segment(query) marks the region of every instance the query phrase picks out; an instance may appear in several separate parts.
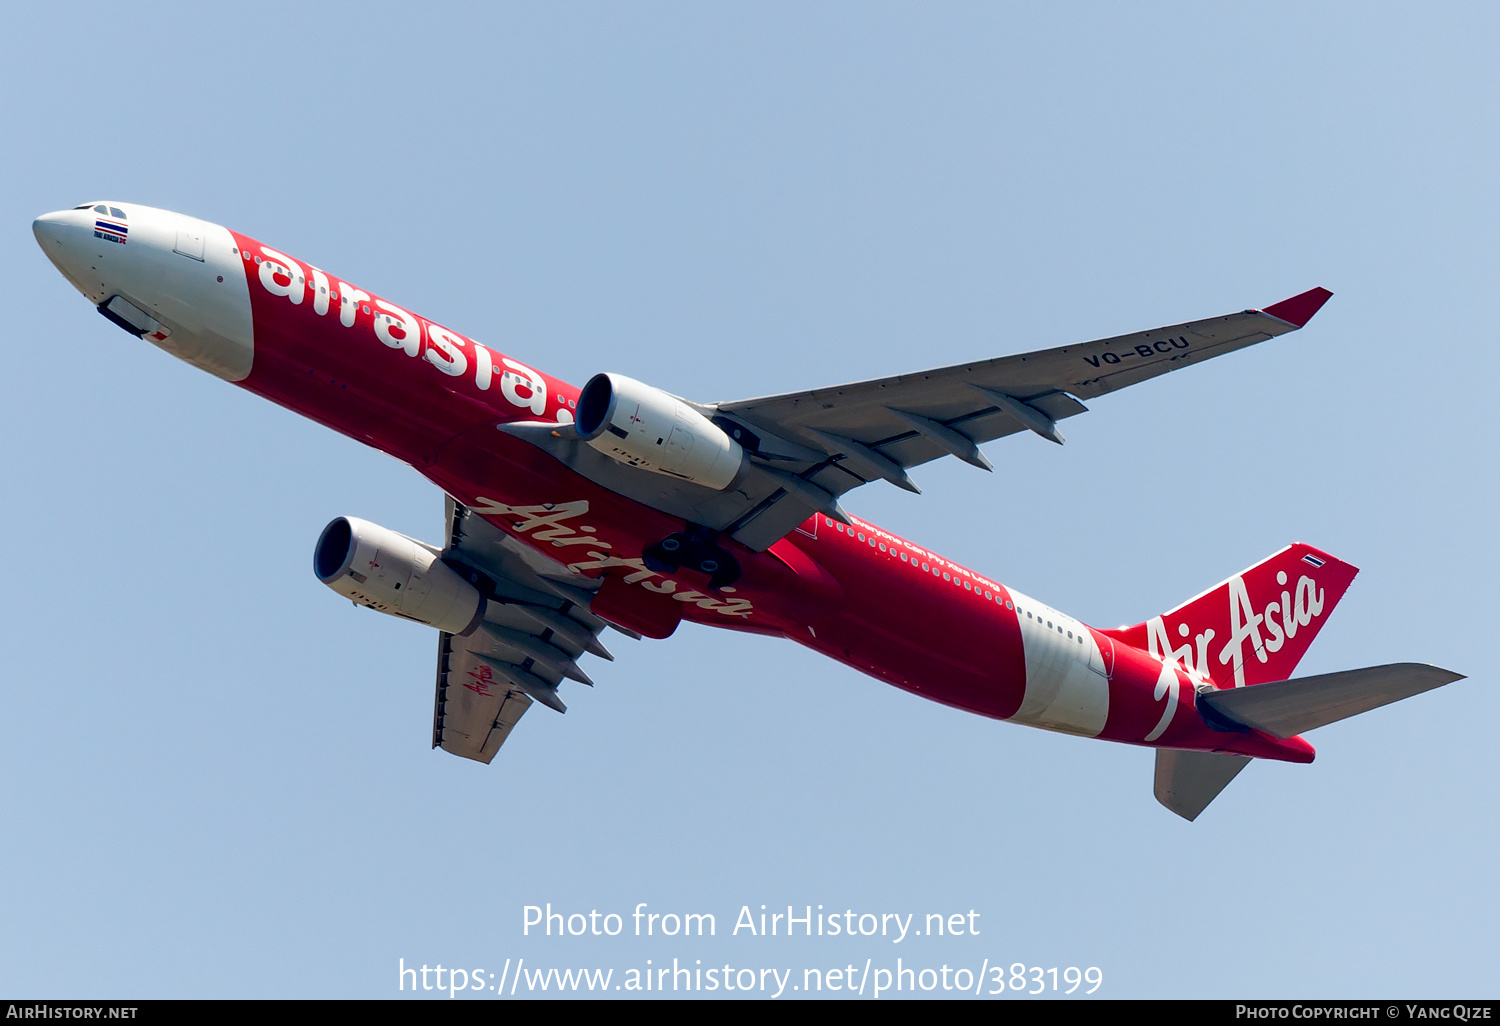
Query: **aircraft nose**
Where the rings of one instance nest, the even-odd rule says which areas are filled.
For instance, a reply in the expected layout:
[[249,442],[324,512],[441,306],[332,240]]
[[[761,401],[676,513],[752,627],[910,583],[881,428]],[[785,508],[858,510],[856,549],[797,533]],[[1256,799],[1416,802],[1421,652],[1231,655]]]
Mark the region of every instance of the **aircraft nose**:
[[89,211],[61,210],[39,215],[33,222],[33,232],[38,244],[51,262],[73,286],[96,303],[102,300],[89,286],[98,279],[90,267],[98,261],[90,259],[91,223]]
[[56,211],[42,214],[33,221],[33,232],[39,244],[45,249],[49,240],[56,241],[63,230],[70,226],[72,211]]

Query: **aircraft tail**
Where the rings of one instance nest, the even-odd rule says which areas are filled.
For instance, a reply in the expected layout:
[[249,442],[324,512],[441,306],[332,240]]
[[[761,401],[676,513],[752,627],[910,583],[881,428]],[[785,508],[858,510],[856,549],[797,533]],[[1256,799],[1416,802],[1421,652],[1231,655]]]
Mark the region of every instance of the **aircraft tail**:
[[1102,632],[1121,642],[1178,662],[1191,676],[1211,681],[1217,688],[1234,688],[1287,680],[1357,573],[1359,569],[1308,545],[1297,542],[1183,604],[1144,623]]
[[[1463,675],[1427,664],[1399,663],[1266,683],[1252,687],[1214,691],[1198,695],[1198,702],[1225,719],[1283,739],[1463,679]],[[1249,762],[1250,758],[1234,754],[1157,749],[1154,794],[1162,805],[1189,821],[1194,820]]]
[[1248,690],[1218,691],[1199,696],[1199,701],[1230,720],[1282,739],[1463,679],[1463,675],[1427,664],[1397,663],[1269,683]]

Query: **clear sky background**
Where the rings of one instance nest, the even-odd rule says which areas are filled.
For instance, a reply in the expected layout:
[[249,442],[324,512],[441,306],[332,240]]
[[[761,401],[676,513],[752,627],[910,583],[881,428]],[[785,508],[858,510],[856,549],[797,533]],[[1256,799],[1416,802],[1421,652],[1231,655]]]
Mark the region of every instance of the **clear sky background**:
[[[1302,4],[944,4],[10,5],[0,17],[0,295],[13,329],[0,382],[0,535],[9,540],[0,657],[0,993],[19,996],[396,996],[398,958],[408,965],[644,968],[646,960],[781,969],[860,967],[1100,966],[1104,996],[1496,996],[1495,596],[1497,10],[1494,5]],[[561,718],[538,706],[488,768],[429,750],[435,633],[343,602],[314,579],[309,555],[324,523],[347,513],[440,541],[442,495],[410,469],[136,342],[91,311],[34,244],[35,215],[99,197],[172,208],[237,228],[575,383],[612,369],[705,402],[819,386],[1089,339],[1268,304],[1320,284],[1336,294],[1308,330],[1094,401],[1060,448],[1027,434],[991,443],[992,476],[951,459],[918,469],[921,497],[877,483],[848,497],[849,510],[1102,627],[1145,619],[1299,539],[1363,569],[1300,669],[1304,674],[1414,659],[1469,673],[1470,680],[1312,733],[1313,766],[1254,763],[1191,825],[1152,800],[1152,753],[985,720],[912,697],[788,643],[688,626],[667,642],[616,640]],[[979,912],[980,937],[794,939],[729,936],[741,905],[882,913]],[[714,912],[714,939],[522,937],[522,906],[548,903],[565,912]]]

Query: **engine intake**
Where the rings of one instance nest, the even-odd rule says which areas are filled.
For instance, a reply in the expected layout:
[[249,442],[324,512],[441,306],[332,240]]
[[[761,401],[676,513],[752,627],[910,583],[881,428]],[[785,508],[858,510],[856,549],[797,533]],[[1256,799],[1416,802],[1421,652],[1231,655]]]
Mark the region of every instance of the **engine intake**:
[[605,373],[595,375],[584,387],[578,400],[575,427],[580,437],[597,450],[627,465],[720,490],[727,488],[748,460],[741,446],[707,418],[677,397],[622,375]]
[[337,593],[361,605],[459,635],[469,633],[482,619],[486,601],[477,589],[439,559],[437,549],[376,524],[355,518],[341,517],[326,526],[314,550],[314,570],[318,579]]

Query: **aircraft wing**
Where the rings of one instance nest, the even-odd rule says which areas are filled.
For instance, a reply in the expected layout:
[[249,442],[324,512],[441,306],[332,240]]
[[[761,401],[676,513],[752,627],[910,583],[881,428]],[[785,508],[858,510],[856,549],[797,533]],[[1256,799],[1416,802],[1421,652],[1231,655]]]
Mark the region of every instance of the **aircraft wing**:
[[487,598],[482,624],[464,636],[440,632],[432,745],[465,758],[488,764],[533,702],[541,702],[561,712],[566,710],[557,691],[564,677],[592,685],[576,662],[585,652],[613,659],[597,637],[607,624],[587,611],[590,593],[578,585],[586,583],[523,545],[450,497],[447,501],[448,543],[443,557],[454,569],[464,572]]
[[[822,459],[810,461],[769,454],[786,471],[834,497],[878,477],[917,492],[905,469],[952,454],[986,470],[992,467],[977,445],[1027,428],[1061,444],[1057,421],[1087,411],[1079,399],[1087,399],[1302,328],[1332,294],[1319,287],[1263,310],[1250,310],[1074,345],[827,388],[714,404],[717,415],[750,429],[816,451]],[[808,514],[806,508],[775,516],[772,503],[754,519],[734,526],[733,535],[755,548],[772,534],[778,538]]]
[[1252,310],[1074,345],[827,388],[717,404],[720,412],[833,453],[843,469],[866,481],[878,475],[878,464],[840,442],[851,441],[903,469],[949,454],[989,468],[974,445],[1027,429],[1061,442],[1054,422],[1087,411],[1077,399],[1089,399],[1303,327],[1331,294],[1320,287],[1261,311]]
[[762,552],[816,512],[847,521],[836,499],[849,490],[878,478],[918,492],[906,469],[949,454],[987,470],[992,467],[977,445],[1027,428],[1061,444],[1057,421],[1087,411],[1081,401],[1302,328],[1332,294],[1319,287],[1272,306],[1090,342],[833,387],[721,403],[692,405],[737,441],[750,456],[749,469],[722,491],[626,466],[591,448],[565,425],[536,421],[499,424],[499,429],[537,445],[589,479],[659,510],[731,536],[753,550]]

